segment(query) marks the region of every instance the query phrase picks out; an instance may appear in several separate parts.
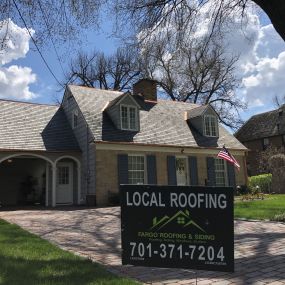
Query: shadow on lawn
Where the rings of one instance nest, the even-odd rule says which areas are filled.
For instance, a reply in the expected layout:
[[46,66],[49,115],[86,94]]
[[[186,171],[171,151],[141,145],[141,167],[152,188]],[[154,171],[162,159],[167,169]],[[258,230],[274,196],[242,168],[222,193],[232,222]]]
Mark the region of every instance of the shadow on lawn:
[[0,255],[0,262],[1,266],[0,271],[1,276],[0,281],[0,285],[25,284],[77,284],[93,284],[91,281],[100,283],[109,281],[110,283],[117,280],[117,284],[120,284],[117,277],[104,272],[103,270],[94,264],[87,260],[73,260],[62,258],[48,260],[28,259],[13,257],[12,256],[6,257]]
[[54,285],[61,284],[112,284],[116,285],[123,284],[133,284],[133,282],[118,277],[105,270],[101,265],[91,262],[91,260],[84,259],[62,250],[42,239],[34,235],[22,230],[17,225],[12,225],[0,220],[0,285],[37,284],[37,285],[50,284]]

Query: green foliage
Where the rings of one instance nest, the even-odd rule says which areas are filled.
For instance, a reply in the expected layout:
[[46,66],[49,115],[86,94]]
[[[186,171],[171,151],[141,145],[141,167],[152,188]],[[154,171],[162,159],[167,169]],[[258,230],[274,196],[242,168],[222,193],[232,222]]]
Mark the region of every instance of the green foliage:
[[260,175],[249,177],[249,188],[251,192],[251,193],[256,194],[260,192],[265,193],[270,193],[272,180],[272,174],[262,174]]
[[280,214],[276,214],[273,218],[271,218],[272,221],[285,222],[285,212],[284,212]]

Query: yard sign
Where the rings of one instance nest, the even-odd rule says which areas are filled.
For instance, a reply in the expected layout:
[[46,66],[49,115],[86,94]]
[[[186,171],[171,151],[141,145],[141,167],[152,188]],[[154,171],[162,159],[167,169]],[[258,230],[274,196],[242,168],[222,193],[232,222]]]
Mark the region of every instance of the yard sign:
[[121,210],[122,250],[122,265],[130,264],[140,266],[147,266],[167,268],[176,268],[197,269],[230,272],[234,271],[234,240],[233,217],[233,189],[228,187],[204,187],[129,185],[120,185],[121,197]]

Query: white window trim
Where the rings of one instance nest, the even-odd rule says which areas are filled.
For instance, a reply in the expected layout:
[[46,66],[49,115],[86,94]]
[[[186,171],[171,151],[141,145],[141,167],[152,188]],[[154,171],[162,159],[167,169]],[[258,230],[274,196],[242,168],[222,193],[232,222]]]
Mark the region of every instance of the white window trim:
[[[122,104],[120,106],[120,119],[121,129],[123,130],[138,131],[139,129],[138,111],[138,108],[135,106]],[[128,128],[123,128],[122,117],[122,107],[128,108],[127,109],[128,126]],[[136,109],[135,110],[135,120],[136,128],[132,129],[131,127],[130,129],[130,108]]]
[[[205,114],[203,117],[203,131],[205,136],[210,137],[219,137],[219,134],[218,121],[216,116],[211,114]],[[206,132],[206,117],[210,117],[215,119],[215,123],[216,131],[217,135],[216,136],[212,135],[207,135]],[[211,124],[210,126],[210,131],[212,134]]]
[[[78,118],[79,120],[78,110],[74,110],[72,113],[72,129],[74,129],[78,127]],[[77,116],[77,124],[75,127],[75,123],[74,116]]]
[[176,159],[178,158],[182,158],[186,159],[186,185],[189,186],[190,184],[189,165],[188,157],[187,156],[183,156],[179,155],[181,156],[177,155],[179,156],[175,156],[175,168],[176,166]]
[[[224,165],[225,182],[225,185],[223,186],[219,185],[218,187],[227,187],[229,185],[228,176],[227,162],[223,159],[217,158],[214,159],[217,160],[223,161]],[[216,179],[216,163],[215,165],[215,181]]]
[[[128,154],[128,157],[133,156],[137,156],[144,157],[144,184],[148,184],[147,177],[147,165],[146,156],[145,154],[137,153],[131,153],[133,154]],[[144,185],[142,184],[136,184],[139,185]],[[129,169],[128,167],[128,171],[129,173]]]

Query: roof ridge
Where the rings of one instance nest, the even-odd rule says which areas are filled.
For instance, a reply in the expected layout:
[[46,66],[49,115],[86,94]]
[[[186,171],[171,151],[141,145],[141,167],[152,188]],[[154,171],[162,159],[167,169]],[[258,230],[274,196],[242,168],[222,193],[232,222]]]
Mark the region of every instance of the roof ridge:
[[158,101],[169,102],[176,103],[180,104],[181,103],[185,104],[194,105],[198,107],[206,106],[204,105],[200,105],[195,103],[180,101],[175,100],[174,102],[174,100],[166,99],[160,99],[156,101],[149,100],[145,100],[145,101],[160,102]]
[[277,112],[279,111],[280,107],[279,108],[264,112],[253,115],[251,118],[259,116],[270,113]]
[[31,102],[21,101],[17,100],[5,99],[0,99],[0,101],[5,102],[9,102],[22,104],[37,105],[42,106],[55,107],[59,107],[58,105],[54,104],[43,103]]
[[109,90],[97,88],[94,87],[84,86],[73,84],[68,84],[68,86],[74,86],[76,87],[89,89],[101,91],[106,92],[110,92],[123,93],[123,94],[127,92],[129,91],[124,92],[124,91],[115,90],[107,89]]

